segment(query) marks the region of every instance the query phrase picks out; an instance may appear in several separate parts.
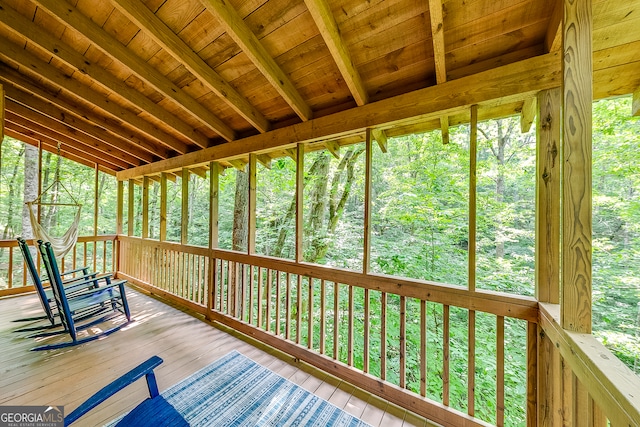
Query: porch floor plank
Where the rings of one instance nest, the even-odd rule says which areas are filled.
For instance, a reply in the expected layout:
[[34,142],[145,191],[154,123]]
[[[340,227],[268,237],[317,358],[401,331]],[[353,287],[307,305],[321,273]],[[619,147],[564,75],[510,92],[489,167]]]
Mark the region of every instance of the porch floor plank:
[[[231,351],[236,350],[273,371],[375,426],[424,426],[426,421],[332,376],[311,367],[292,364],[278,351],[236,336],[149,296],[130,288],[127,293],[134,322],[108,337],[70,348],[36,352],[29,350],[37,345],[35,339],[26,337],[27,333],[15,333],[11,331],[28,325],[21,323],[15,323],[10,320],[39,314],[41,308],[34,294],[0,299],[0,405],[64,405],[67,414],[100,388],[154,354],[159,356],[165,361],[156,371],[159,389],[164,390]],[[145,381],[138,382],[114,396],[74,424],[78,426],[99,426],[133,407],[147,396]],[[66,339],[62,338],[47,339],[47,343]]]

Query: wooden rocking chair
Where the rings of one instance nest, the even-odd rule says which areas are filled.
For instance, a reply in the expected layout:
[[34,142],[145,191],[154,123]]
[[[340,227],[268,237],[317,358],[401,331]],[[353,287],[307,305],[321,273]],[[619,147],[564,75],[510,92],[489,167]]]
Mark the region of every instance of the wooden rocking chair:
[[[38,245],[48,275],[61,324],[63,330],[33,335],[33,337],[42,337],[69,333],[72,341],[40,346],[31,350],[47,350],[72,346],[91,341],[110,334],[120,329],[131,320],[130,312],[125,292],[125,280],[111,281],[111,276],[91,277],[73,283],[76,287],[89,286],[99,280],[105,281],[99,287],[89,287],[72,294],[67,294],[60,274],[51,243],[38,241]],[[76,335],[78,331],[112,319],[121,314],[126,317],[126,322],[105,330],[97,334],[80,338]],[[105,315],[105,307],[108,311]]]

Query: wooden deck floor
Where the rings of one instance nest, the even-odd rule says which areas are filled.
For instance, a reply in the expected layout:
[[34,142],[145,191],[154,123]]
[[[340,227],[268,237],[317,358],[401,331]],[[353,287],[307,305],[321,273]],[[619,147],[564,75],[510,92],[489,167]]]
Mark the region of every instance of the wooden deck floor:
[[[41,309],[35,295],[30,295],[0,299],[0,405],[64,405],[66,414],[107,383],[153,355],[159,355],[165,362],[156,370],[160,390],[164,390],[234,349],[374,426],[419,426],[432,425],[421,418],[360,390],[351,385],[305,365],[287,363],[287,357],[273,350],[209,324],[146,295],[129,289],[128,294],[134,322],[109,337],[67,349],[34,352],[29,350],[36,345],[35,339],[11,332],[21,325],[10,320],[40,314]],[[76,423],[77,426],[98,426],[129,409],[146,397],[147,393],[144,381],[140,381],[113,397]]]

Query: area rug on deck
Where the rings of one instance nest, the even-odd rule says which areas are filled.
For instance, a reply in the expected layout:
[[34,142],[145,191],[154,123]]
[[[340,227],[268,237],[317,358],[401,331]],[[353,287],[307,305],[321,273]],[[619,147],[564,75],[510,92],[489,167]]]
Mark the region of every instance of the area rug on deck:
[[162,393],[166,400],[180,413],[191,426],[365,426],[369,425],[351,415],[235,351],[233,351]]

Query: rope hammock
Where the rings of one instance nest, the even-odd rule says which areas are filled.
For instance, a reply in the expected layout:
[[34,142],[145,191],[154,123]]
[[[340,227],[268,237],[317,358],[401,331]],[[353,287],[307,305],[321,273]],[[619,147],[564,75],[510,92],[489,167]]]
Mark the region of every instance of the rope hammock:
[[[29,209],[30,219],[34,235],[37,240],[41,240],[51,242],[52,247],[56,257],[59,258],[65,256],[75,245],[77,241],[81,209],[82,205],[77,202],[76,200],[61,182],[56,179],[53,183],[42,192],[38,196],[35,200],[26,203]],[[49,234],[38,221],[36,213],[34,213],[34,207],[43,205],[52,206],[74,206],[78,208],[74,219],[68,230],[60,237],[56,237]],[[63,188],[74,203],[42,202],[41,199],[44,194],[56,184]]]

